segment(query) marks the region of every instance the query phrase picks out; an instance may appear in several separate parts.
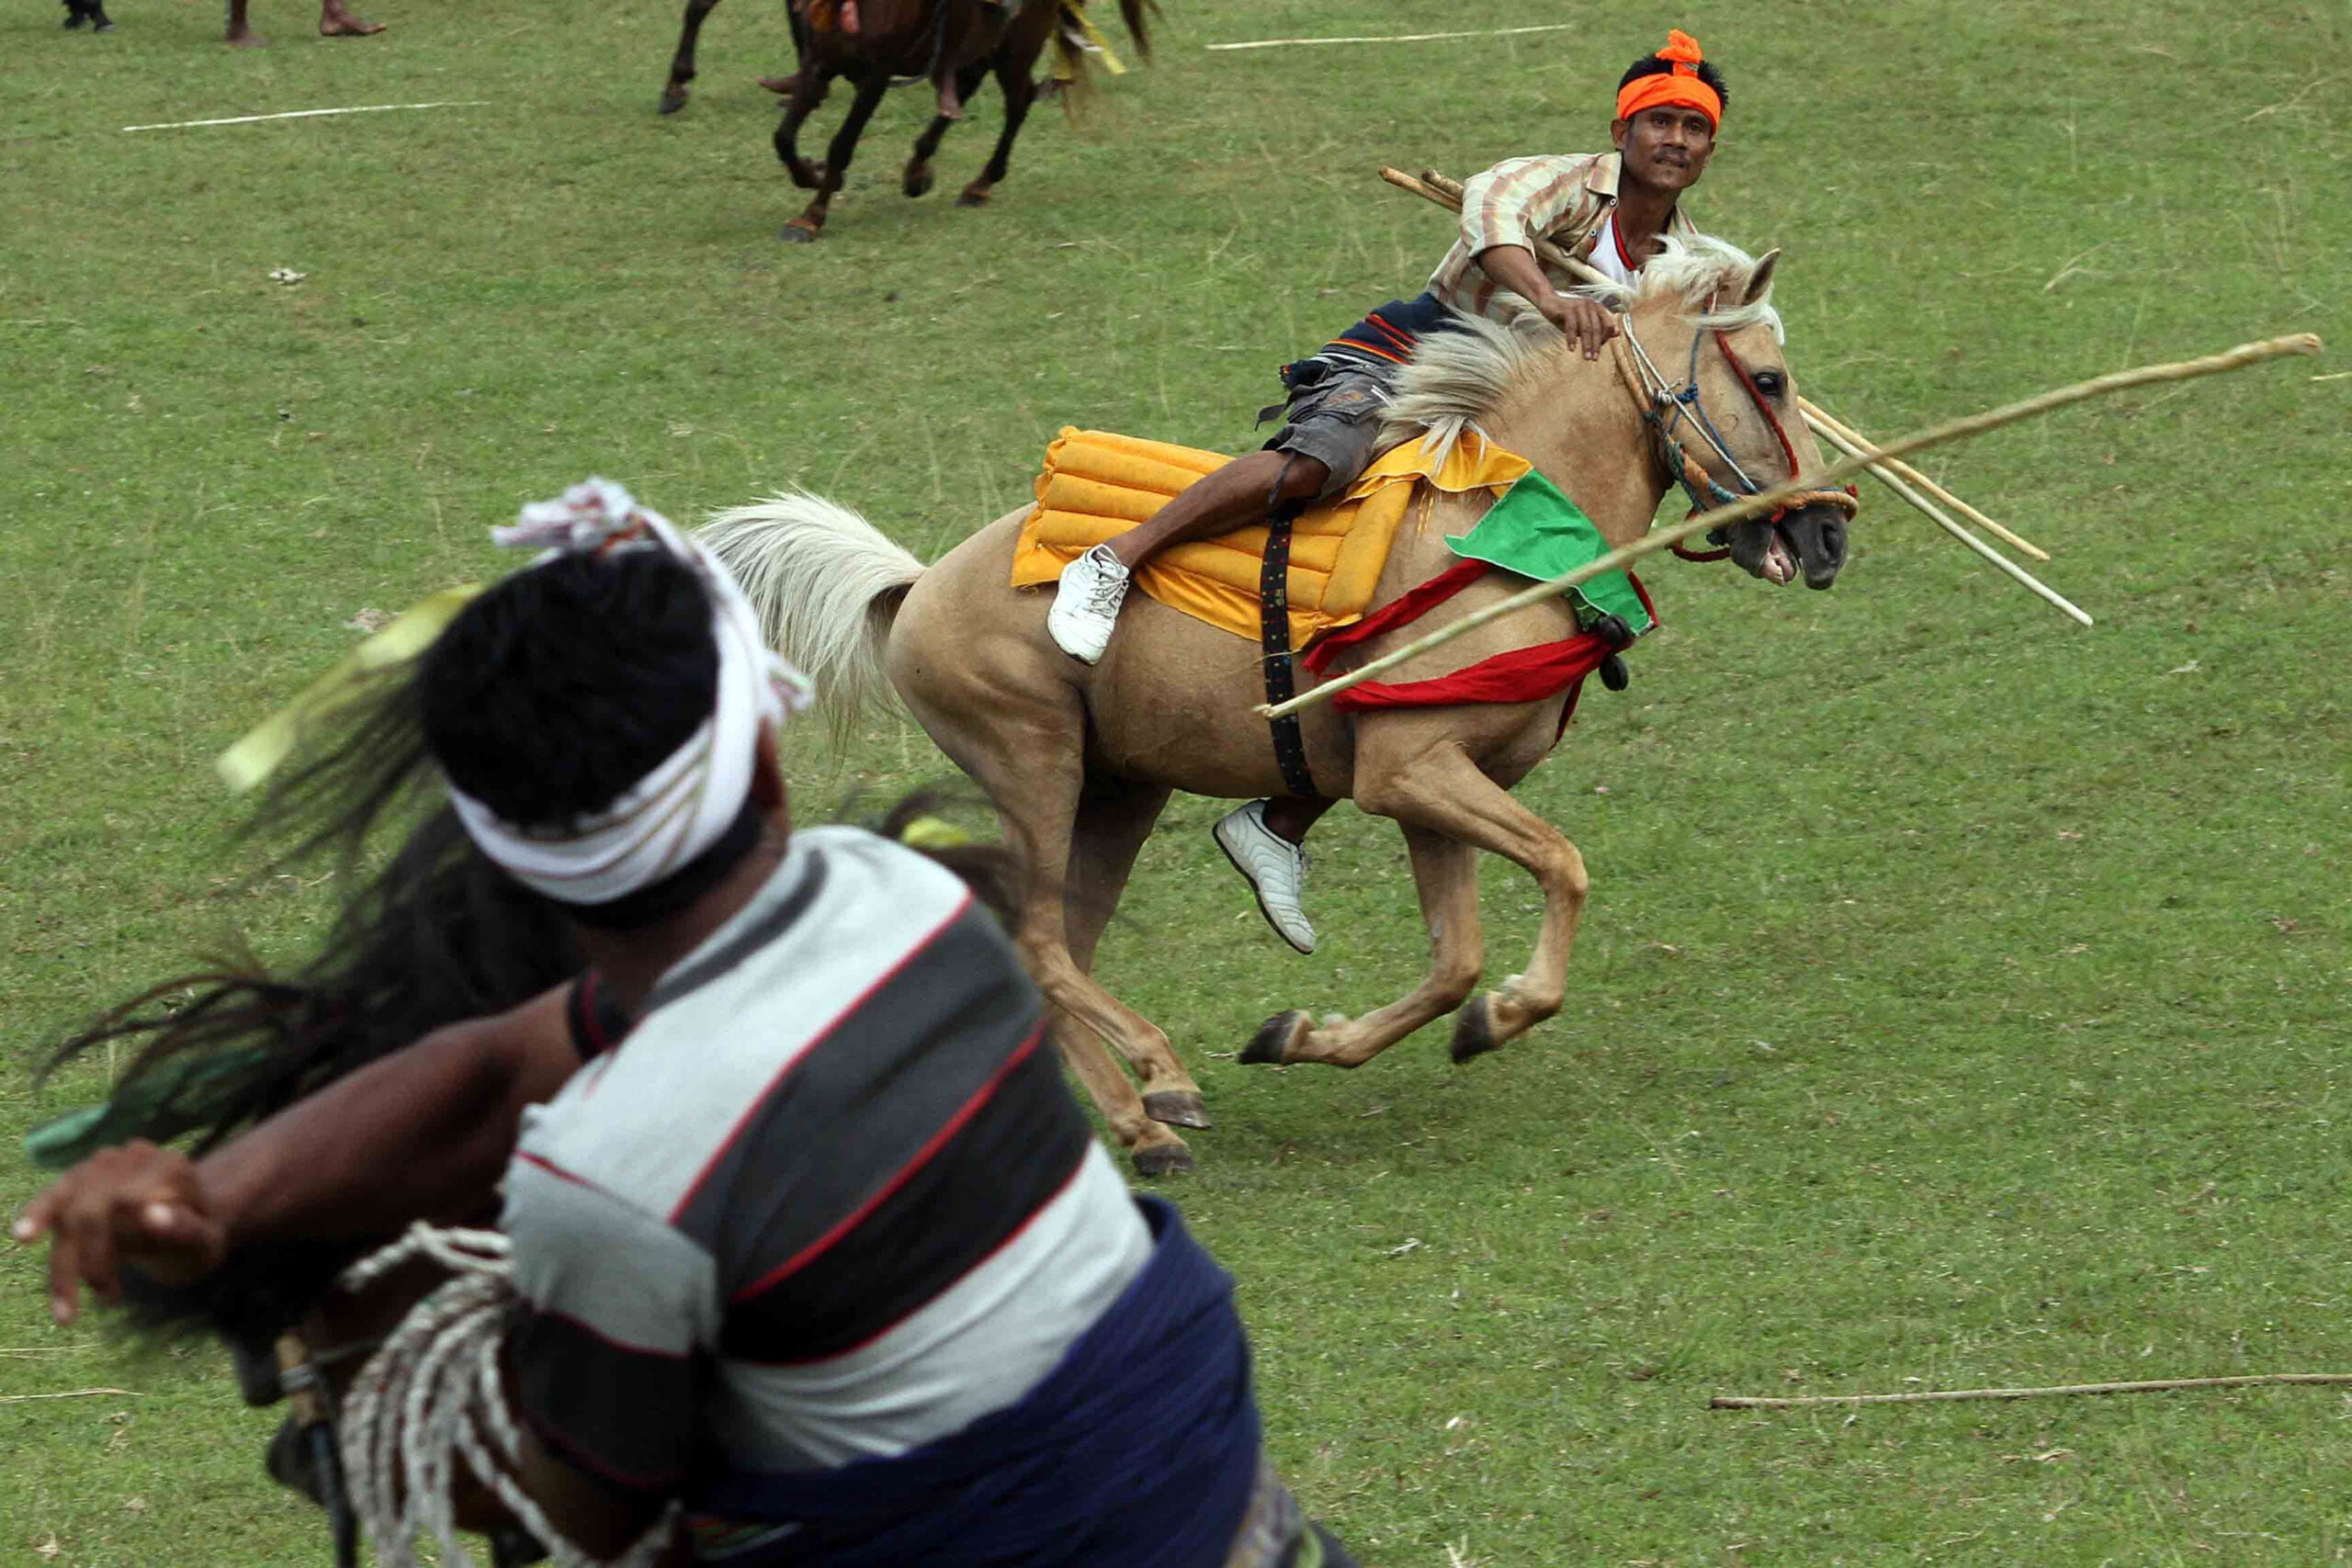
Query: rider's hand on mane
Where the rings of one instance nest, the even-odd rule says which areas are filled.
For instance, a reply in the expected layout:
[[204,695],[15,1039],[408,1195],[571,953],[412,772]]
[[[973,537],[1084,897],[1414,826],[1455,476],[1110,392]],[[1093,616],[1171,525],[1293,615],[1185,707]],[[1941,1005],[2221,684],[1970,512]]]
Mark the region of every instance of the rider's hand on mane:
[[1558,293],[1527,246],[1497,244],[1478,254],[1478,264],[1498,286],[1521,297],[1566,336],[1589,361],[1597,359],[1602,348],[1618,333],[1616,320],[1607,308],[1588,298]]

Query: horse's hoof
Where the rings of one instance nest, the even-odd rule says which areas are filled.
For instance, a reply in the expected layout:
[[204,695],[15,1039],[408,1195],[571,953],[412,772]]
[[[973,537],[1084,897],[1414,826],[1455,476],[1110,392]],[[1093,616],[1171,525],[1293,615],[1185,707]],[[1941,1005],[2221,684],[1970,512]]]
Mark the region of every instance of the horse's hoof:
[[1197,1091],[1161,1090],[1144,1094],[1142,1102],[1147,1116],[1165,1125],[1206,1129],[1212,1125],[1202,1095]]
[[688,93],[683,88],[672,88],[664,91],[658,104],[658,112],[665,116],[673,114],[684,107],[688,100]]
[[797,219],[788,222],[780,231],[779,238],[784,243],[795,244],[812,243],[820,238],[820,231],[816,226]]
[[1138,1174],[1147,1178],[1157,1178],[1196,1169],[1196,1161],[1189,1147],[1179,1142],[1147,1145],[1133,1152],[1133,1162]]
[[1272,1016],[1263,1022],[1238,1055],[1239,1062],[1246,1065],[1283,1065],[1292,1048],[1302,1043],[1313,1025],[1311,1015],[1304,1010],[1291,1010]]
[[967,187],[958,197],[956,206],[963,208],[976,208],[987,205],[990,198],[990,189],[975,184]]
[[1458,1010],[1451,1048],[1451,1059],[1457,1065],[1498,1048],[1503,1043],[1495,1036],[1492,1014],[1492,997],[1490,993],[1475,996]]
[[919,171],[910,170],[902,180],[902,190],[909,198],[919,197],[928,193],[933,186],[934,177],[931,170],[926,167]]

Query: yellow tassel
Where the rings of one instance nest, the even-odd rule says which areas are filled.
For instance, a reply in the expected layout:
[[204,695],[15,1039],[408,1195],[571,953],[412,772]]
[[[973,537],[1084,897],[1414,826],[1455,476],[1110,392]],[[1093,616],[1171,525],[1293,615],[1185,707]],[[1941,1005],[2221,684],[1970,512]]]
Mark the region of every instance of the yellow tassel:
[[215,768],[232,793],[244,793],[267,778],[294,751],[306,728],[343,709],[360,695],[368,676],[412,660],[424,652],[481,589],[469,584],[441,591],[409,608],[306,687],[293,701],[268,717],[220,756]]
[[973,842],[971,836],[963,829],[939,817],[927,815],[913,818],[901,829],[899,836],[901,842],[912,848],[926,850],[950,849],[967,846]]
[[1063,9],[1064,17],[1074,23],[1091,46],[1099,52],[1102,65],[1113,75],[1126,74],[1126,68],[1110,46],[1109,41],[1087,13],[1083,0],[1066,0]]

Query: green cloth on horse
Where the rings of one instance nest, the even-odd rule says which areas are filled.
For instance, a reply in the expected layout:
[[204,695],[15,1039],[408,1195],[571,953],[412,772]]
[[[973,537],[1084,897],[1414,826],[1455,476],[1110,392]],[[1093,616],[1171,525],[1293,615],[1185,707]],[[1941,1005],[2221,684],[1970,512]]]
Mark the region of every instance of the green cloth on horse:
[[[1456,555],[1483,561],[1540,581],[1561,575],[1604,556],[1611,548],[1588,515],[1540,472],[1531,471],[1519,479],[1466,535],[1448,536],[1448,544]],[[1568,591],[1579,603],[1579,625],[1587,625],[1599,615],[1617,615],[1637,636],[1649,630],[1654,623],[1626,572],[1618,570],[1600,574]]]

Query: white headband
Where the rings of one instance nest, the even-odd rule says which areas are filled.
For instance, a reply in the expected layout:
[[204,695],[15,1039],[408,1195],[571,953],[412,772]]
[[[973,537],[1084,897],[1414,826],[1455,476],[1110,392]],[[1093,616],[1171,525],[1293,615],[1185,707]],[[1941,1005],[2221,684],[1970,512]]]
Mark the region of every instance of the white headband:
[[492,531],[500,547],[543,549],[529,570],[562,557],[613,547],[662,547],[695,571],[711,603],[718,671],[714,712],[682,746],[601,811],[570,829],[510,823],[452,784],[448,793],[464,828],[486,855],[526,886],[556,901],[580,906],[608,903],[662,881],[714,844],[737,817],[750,794],[760,722],[779,726],[814,698],[808,677],[764,646],[757,616],[728,569],[705,548],[609,481],[593,478],[553,501],[525,506],[514,525]]

